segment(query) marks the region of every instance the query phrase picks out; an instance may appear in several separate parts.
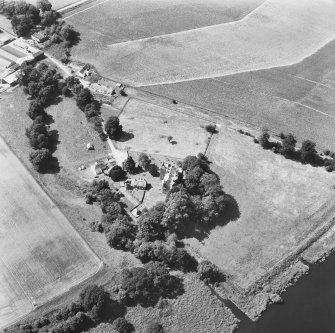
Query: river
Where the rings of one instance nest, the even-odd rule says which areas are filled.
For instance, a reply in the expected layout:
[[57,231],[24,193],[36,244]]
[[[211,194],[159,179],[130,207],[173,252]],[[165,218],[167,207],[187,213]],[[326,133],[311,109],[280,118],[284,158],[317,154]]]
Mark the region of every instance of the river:
[[284,300],[284,304],[277,304],[270,306],[268,310],[264,313],[258,321],[254,323],[248,320],[242,319],[240,326],[236,333],[335,333],[335,253],[327,258],[324,262],[312,266],[308,274],[300,278],[297,283],[282,294]]

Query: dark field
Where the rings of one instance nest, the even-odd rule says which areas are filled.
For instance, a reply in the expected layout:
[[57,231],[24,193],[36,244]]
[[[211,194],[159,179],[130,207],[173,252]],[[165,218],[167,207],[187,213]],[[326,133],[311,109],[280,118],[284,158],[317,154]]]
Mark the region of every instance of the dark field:
[[335,60],[333,56],[335,49],[335,40],[313,55],[296,65],[233,75],[210,79],[198,80],[173,84],[144,87],[145,90],[176,99],[183,102],[196,105],[250,124],[256,127],[266,126],[275,133],[286,132],[292,132],[301,140],[308,138],[316,141],[320,148],[328,148],[335,149],[335,112],[334,108],[335,102]]

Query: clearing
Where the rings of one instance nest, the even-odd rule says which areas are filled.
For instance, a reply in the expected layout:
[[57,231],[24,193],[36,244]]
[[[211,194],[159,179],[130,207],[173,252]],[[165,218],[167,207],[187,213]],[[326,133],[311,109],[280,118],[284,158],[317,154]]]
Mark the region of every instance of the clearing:
[[[191,154],[195,155],[205,152],[210,136],[208,132],[203,127],[210,123],[194,117],[180,113],[174,110],[139,100],[135,99],[130,99],[120,116],[120,123],[122,124],[124,133],[120,141],[117,141],[117,147],[124,150],[136,151],[169,156],[182,159],[186,156]],[[170,135],[172,138],[170,142],[167,140]]]
[[0,212],[1,237],[0,248],[0,273],[1,288],[0,309],[0,317],[1,327],[6,326],[29,312],[35,307],[39,306],[96,273],[99,269],[101,261],[91,250],[73,228],[65,217],[41,188],[1,138],[0,141]]
[[254,70],[294,64],[311,55],[334,38],[335,34],[335,23],[333,19],[335,12],[335,3],[330,0],[322,0],[315,2],[307,0],[268,0],[242,19],[238,21],[148,38],[112,44],[102,52],[98,50],[97,59],[93,63],[99,71],[105,75],[135,86],[143,86],[168,83],[172,83],[197,79],[215,77]]
[[249,290],[259,280],[292,254],[299,254],[299,247],[307,243],[313,234],[317,235],[320,228],[325,227],[335,214],[335,200],[334,196],[335,176],[326,172],[324,168],[317,168],[285,159],[283,156],[274,154],[271,150],[265,150],[253,143],[252,138],[240,134],[232,126],[222,125],[219,133],[213,136],[208,151],[208,158],[213,162],[212,169],[219,174],[223,186],[226,192],[234,196],[239,206],[241,216],[237,221],[232,221],[223,227],[216,227],[202,243],[194,238],[188,240],[193,249],[220,267],[229,274],[233,283],[244,290]]
[[71,52],[73,59],[93,64],[99,69],[100,73],[105,76],[112,75],[108,67],[104,67],[104,63],[109,59],[108,45],[121,42],[171,33],[239,20],[263,2],[265,0],[182,0],[162,0],[158,1],[152,0],[139,1],[135,0],[125,0],[121,1],[113,0],[100,0],[79,8],[64,15],[68,23],[72,24],[81,35],[81,42],[72,48]]

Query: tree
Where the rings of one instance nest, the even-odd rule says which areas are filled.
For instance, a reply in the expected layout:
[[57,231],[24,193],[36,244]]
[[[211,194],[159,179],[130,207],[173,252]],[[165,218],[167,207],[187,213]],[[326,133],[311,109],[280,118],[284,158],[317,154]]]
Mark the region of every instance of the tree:
[[128,156],[128,157],[125,162],[124,167],[125,171],[131,173],[129,174],[134,174],[136,170],[136,167],[135,162],[131,156]]
[[38,0],[37,3],[37,8],[41,10],[42,12],[51,11],[52,7],[52,4],[47,0]]
[[59,13],[55,11],[45,11],[41,19],[41,25],[46,26],[50,26],[56,23],[59,17]]
[[194,208],[189,196],[184,190],[181,190],[168,195],[165,205],[165,210],[163,214],[162,221],[162,225],[168,229],[170,233],[179,232],[183,230],[186,226],[190,220],[194,211]]
[[209,124],[205,126],[206,131],[212,134],[213,134],[217,133],[216,126],[213,124]]
[[43,116],[45,113],[44,108],[42,104],[39,100],[34,100],[30,102],[29,108],[27,114],[32,120],[39,116]]
[[198,158],[195,156],[190,155],[185,157],[182,163],[182,166],[183,170],[188,171],[194,168],[198,163]]
[[147,326],[145,332],[146,333],[164,333],[164,330],[161,324],[157,322],[150,322]]
[[82,88],[76,96],[76,102],[78,107],[83,111],[88,104],[92,103],[93,99],[93,97],[89,89],[87,88]]
[[112,116],[108,118],[105,125],[105,130],[107,134],[110,138],[114,140],[118,140],[119,139],[122,132],[122,125],[120,125],[119,118],[115,116]]
[[121,181],[125,176],[125,171],[119,166],[114,166],[110,172],[110,174],[109,174],[112,180],[115,182]]
[[122,333],[130,333],[134,332],[134,326],[124,318],[122,317],[118,317],[120,318],[115,319],[113,323],[114,326],[117,331],[117,332]]
[[33,165],[33,166],[38,172],[43,171],[47,168],[49,164],[52,159],[52,156],[49,150],[45,148],[43,148],[38,150],[37,150],[30,153],[29,157],[30,161]]
[[142,215],[138,222],[138,233],[137,238],[143,240],[147,242],[152,241],[159,239],[165,239],[164,233],[166,229],[161,223],[163,215],[164,209],[164,203],[158,203],[153,207],[146,213]]
[[64,41],[68,42],[69,46],[70,46],[76,43],[78,38],[78,33],[77,33],[72,25],[64,25],[61,30],[60,33],[60,34]]
[[206,284],[212,284],[216,283],[223,282],[225,278],[224,275],[216,265],[207,260],[201,262],[198,266],[198,273],[199,279],[205,283]]
[[155,304],[160,297],[174,297],[183,291],[182,281],[178,277],[170,275],[168,269],[164,264],[157,262],[151,262],[141,267],[136,267],[123,269],[122,273],[121,294],[121,300],[126,304],[138,303],[141,304]]
[[131,251],[133,248],[133,241],[135,240],[136,230],[136,226],[131,223],[125,215],[123,218],[117,218],[111,226],[110,226],[106,235],[107,243],[112,247],[117,249],[121,249],[127,251]]
[[304,142],[303,140],[302,146],[300,152],[301,156],[301,160],[304,162],[312,162],[315,160],[317,153],[316,148],[315,150],[316,144],[316,143],[310,140],[305,140]]
[[25,15],[21,15],[17,16],[13,16],[11,22],[13,30],[19,37],[23,37],[28,35],[33,27],[35,25],[34,24],[31,18]]
[[282,141],[282,146],[280,150],[281,154],[287,157],[290,157],[294,155],[295,151],[295,147],[297,142],[293,134],[287,134]]
[[85,311],[88,312],[94,308],[94,306],[99,315],[101,315],[104,309],[110,300],[110,296],[108,292],[105,291],[103,287],[95,285],[89,285],[80,293],[79,300]]
[[270,136],[269,131],[267,128],[263,128],[262,131],[262,132],[258,140],[259,140],[259,142],[264,149],[266,149],[268,148],[270,143],[269,140]]
[[79,79],[73,76],[70,76],[66,78],[65,81],[68,88],[71,89],[76,85],[79,85],[80,83]]
[[154,177],[158,177],[159,176],[159,172],[158,168],[156,164],[150,164],[148,168],[149,173]]
[[138,161],[138,165],[145,171],[149,171],[150,164],[150,160],[147,154],[143,153],[142,152],[139,156]]

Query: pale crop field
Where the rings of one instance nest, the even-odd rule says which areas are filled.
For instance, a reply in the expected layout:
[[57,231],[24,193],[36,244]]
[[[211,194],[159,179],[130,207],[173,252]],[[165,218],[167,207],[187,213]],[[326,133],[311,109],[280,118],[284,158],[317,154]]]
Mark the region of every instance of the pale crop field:
[[64,216],[11,151],[4,141],[0,138],[0,329],[5,327],[31,311],[34,307],[39,306],[66,291],[96,273],[99,269],[101,262],[70,224]]
[[[203,127],[210,123],[195,118],[164,107],[134,99],[130,99],[120,117],[120,123],[122,124],[124,133],[120,141],[117,141],[118,148],[127,150],[174,157],[179,158],[183,158],[188,155],[196,155],[199,153],[204,153],[208,142],[209,134]],[[167,140],[170,135],[172,138],[171,143]]]
[[197,79],[215,77],[248,71],[287,65],[299,62],[312,54],[334,38],[335,34],[335,23],[333,19],[335,12],[335,3],[330,0],[311,1],[307,0],[268,0],[242,19],[235,22],[215,25],[186,31],[109,45],[108,49],[101,53],[97,60],[97,68],[106,76],[110,76],[136,86],[145,86],[159,84],[180,82]]
[[108,45],[116,43],[178,32],[238,20],[242,18],[265,1],[263,0],[149,0],[139,1],[135,0],[99,0],[63,15],[68,23],[73,25],[81,35],[81,42],[72,48],[71,52],[73,59],[91,63],[99,69],[101,75],[105,76],[112,75],[108,65],[104,67],[109,58]]
[[235,198],[239,206],[240,216],[237,220],[211,230],[207,238],[201,243],[195,239],[189,240],[193,247],[204,256],[227,272],[239,286],[246,288],[270,271],[276,265],[291,253],[315,231],[330,220],[335,212],[335,175],[326,172],[324,168],[317,168],[286,159],[282,156],[274,154],[271,150],[265,150],[253,142],[251,138],[240,134],[228,127],[222,126],[218,134],[214,135],[208,150],[209,160],[214,163],[210,167],[219,174],[224,190]]

